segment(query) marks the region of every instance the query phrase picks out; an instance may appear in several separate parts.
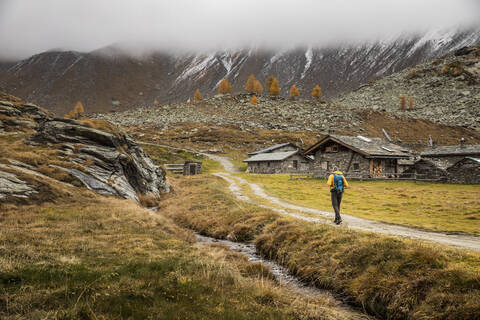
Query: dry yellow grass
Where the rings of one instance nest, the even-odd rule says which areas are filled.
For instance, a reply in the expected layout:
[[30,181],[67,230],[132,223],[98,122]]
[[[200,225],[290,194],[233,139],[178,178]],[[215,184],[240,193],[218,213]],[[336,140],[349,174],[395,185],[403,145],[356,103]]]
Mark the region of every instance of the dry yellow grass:
[[66,198],[55,198],[55,204],[47,202],[37,205],[4,207],[0,212],[0,304],[0,319],[145,319],[153,317],[159,319],[347,319],[331,302],[321,298],[304,299],[277,285],[271,279],[271,275],[262,265],[253,265],[244,257],[219,247],[200,247],[194,244],[195,238],[192,232],[178,227],[163,216],[142,208],[133,201],[102,197],[86,190],[71,188],[77,191]]
[[299,277],[319,287],[335,290],[380,319],[479,319],[480,312],[480,256],[476,253],[450,249],[440,246],[368,233],[358,232],[343,228],[324,225],[317,225],[284,217],[265,209],[237,200],[231,195],[225,182],[215,177],[203,176],[172,180],[177,193],[174,197],[164,202],[161,210],[171,217],[178,223],[204,234],[220,238],[231,238],[241,241],[254,239],[257,249],[267,257],[282,264]]

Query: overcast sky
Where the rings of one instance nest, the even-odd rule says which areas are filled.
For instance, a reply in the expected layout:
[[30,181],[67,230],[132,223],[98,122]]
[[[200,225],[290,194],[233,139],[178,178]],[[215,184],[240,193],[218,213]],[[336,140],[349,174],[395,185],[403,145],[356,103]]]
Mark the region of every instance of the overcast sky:
[[320,46],[336,42],[364,41],[423,30],[467,26],[480,23],[480,0],[291,0],[287,1],[279,0],[0,0],[0,58],[18,59],[51,49],[89,51],[115,43],[127,43],[134,48],[151,49],[207,50],[222,48],[235,48],[253,45],[271,47],[281,47],[297,45],[311,45]]

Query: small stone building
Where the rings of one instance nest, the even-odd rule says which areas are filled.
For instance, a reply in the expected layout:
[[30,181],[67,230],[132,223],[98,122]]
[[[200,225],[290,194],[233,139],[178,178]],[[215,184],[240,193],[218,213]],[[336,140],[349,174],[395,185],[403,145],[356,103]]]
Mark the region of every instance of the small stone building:
[[284,173],[289,173],[310,170],[310,165],[312,160],[303,155],[300,149],[291,151],[271,152],[254,154],[248,159],[244,160],[248,165],[246,172],[251,173],[273,174]]
[[466,157],[455,164],[447,169],[448,175],[448,182],[452,183],[467,184],[480,184],[480,159],[471,157]]
[[404,178],[414,178],[426,180],[435,180],[441,182],[446,182],[448,174],[446,168],[440,167],[434,162],[430,160],[426,159],[420,159],[415,162],[413,166],[404,171]]
[[306,150],[305,155],[314,155],[313,170],[319,171],[321,175],[330,173],[334,167],[338,167],[342,172],[348,176],[374,177],[394,175],[400,173],[404,169],[399,165],[398,161],[402,159],[406,160],[410,158],[409,150],[389,142],[380,138],[368,138],[361,136],[350,136],[328,135]]
[[432,147],[427,149],[420,154],[423,159],[427,159],[431,161],[441,168],[446,169],[452,166],[466,157],[480,158],[480,145],[465,145],[462,139],[459,145],[447,146],[442,146]]

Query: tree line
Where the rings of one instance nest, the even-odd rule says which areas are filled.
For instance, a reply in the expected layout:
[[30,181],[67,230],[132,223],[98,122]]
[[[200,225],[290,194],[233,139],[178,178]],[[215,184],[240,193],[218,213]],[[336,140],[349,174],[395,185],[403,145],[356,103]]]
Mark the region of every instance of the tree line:
[[[245,83],[244,90],[248,93],[252,95],[251,104],[254,105],[258,103],[258,99],[256,95],[263,93],[264,89],[272,96],[279,96],[281,91],[278,80],[275,76],[270,76],[266,79],[265,83],[265,87],[257,80],[253,74],[251,74]],[[227,94],[232,93],[232,86],[229,82],[228,79],[224,78],[220,82],[218,86],[218,94]],[[322,90],[317,84],[312,90],[311,94],[312,98],[316,99],[320,99],[322,96]],[[289,91],[289,95],[292,100],[299,96],[300,96],[300,92],[295,85],[292,85]],[[199,89],[197,89],[194,96],[193,101],[198,102],[203,100]]]

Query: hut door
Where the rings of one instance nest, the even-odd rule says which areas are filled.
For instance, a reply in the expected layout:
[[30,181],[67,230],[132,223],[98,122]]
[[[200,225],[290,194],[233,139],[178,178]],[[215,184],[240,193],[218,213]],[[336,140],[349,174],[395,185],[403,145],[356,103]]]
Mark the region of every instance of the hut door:
[[298,168],[298,161],[297,160],[293,160],[293,167],[296,171]]
[[196,173],[196,164],[190,164],[189,169],[190,175],[195,175]]

